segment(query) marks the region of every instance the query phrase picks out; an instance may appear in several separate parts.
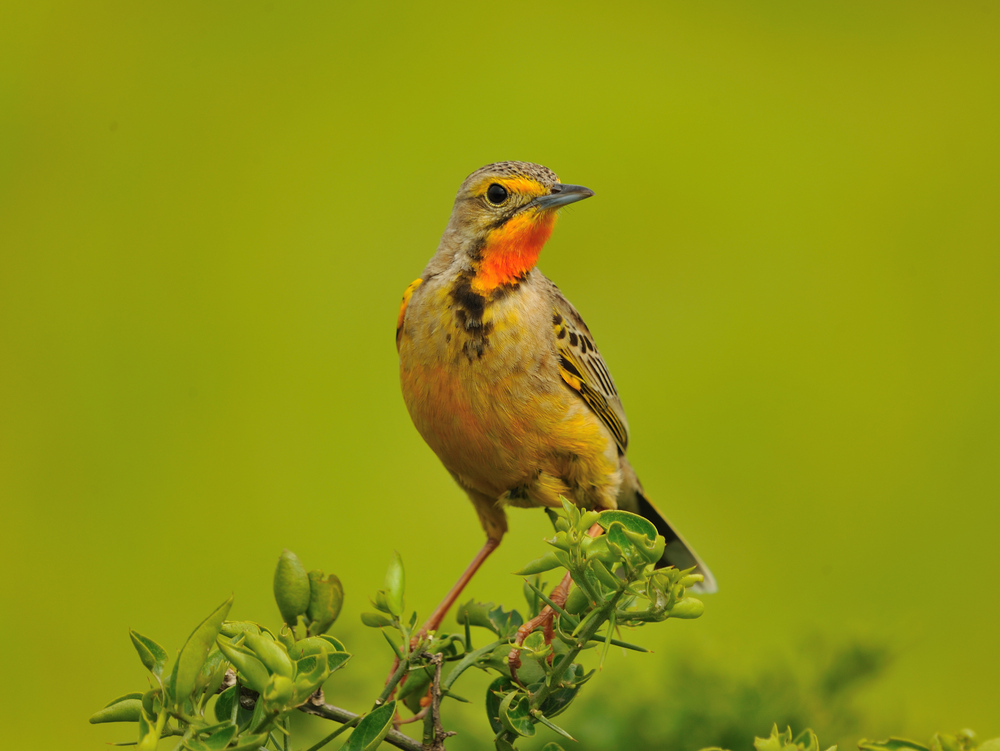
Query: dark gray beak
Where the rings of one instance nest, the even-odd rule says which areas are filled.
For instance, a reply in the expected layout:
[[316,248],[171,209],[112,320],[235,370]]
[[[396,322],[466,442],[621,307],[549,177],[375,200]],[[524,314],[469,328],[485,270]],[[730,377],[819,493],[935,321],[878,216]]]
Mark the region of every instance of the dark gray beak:
[[550,194],[538,197],[531,204],[540,209],[553,209],[588,198],[594,195],[594,192],[588,188],[582,186],[556,183],[552,188]]

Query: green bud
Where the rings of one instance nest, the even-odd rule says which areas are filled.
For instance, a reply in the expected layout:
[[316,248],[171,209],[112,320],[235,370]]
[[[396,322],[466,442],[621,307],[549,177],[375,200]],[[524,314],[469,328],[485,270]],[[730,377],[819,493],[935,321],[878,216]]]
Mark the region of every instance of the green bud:
[[341,611],[343,600],[343,587],[338,577],[332,574],[324,579],[322,571],[309,571],[310,597],[307,613],[309,624],[308,633],[312,636],[324,633],[332,626]]
[[556,553],[551,551],[532,561],[519,570],[513,573],[518,576],[529,576],[541,573],[557,568],[561,565]]
[[273,586],[275,599],[284,622],[294,628],[297,624],[299,616],[305,614],[309,605],[310,597],[310,587],[309,578],[302,564],[294,553],[286,549],[282,552],[275,570]]
[[700,617],[704,611],[704,605],[702,601],[691,597],[686,597],[671,608],[670,613],[670,617],[682,619],[692,619]]
[[388,609],[391,614],[398,617],[402,614],[404,602],[405,576],[402,562],[398,552],[394,551],[392,558],[385,577],[385,598]]
[[380,613],[366,612],[361,613],[361,619],[363,624],[370,627],[392,627],[393,623],[392,619]]

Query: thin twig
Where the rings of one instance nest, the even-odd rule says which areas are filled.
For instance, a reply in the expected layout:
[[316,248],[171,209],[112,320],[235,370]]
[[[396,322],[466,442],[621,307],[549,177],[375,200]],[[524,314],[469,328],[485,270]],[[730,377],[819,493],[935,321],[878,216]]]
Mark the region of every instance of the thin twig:
[[442,698],[441,679],[441,674],[443,662],[443,655],[439,653],[432,655],[426,653],[422,656],[429,658],[431,663],[436,666],[431,688],[431,698],[430,711],[425,720],[424,739],[424,749],[431,751],[445,751],[444,739],[457,734],[453,731],[445,731],[440,721],[440,703]]
[[[354,725],[363,717],[344,709],[325,703],[322,698],[314,696],[304,704],[300,706],[299,710],[305,713],[342,723],[346,725]],[[396,730],[390,730],[383,742],[407,751],[423,751],[423,747],[419,742]]]

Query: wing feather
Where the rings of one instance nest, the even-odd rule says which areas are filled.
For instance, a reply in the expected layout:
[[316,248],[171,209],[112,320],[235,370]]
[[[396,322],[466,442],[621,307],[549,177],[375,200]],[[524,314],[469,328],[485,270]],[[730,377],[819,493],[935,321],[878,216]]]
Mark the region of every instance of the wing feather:
[[629,437],[627,420],[613,380],[599,352],[593,342],[593,338],[582,318],[573,306],[561,293],[555,285],[550,282],[554,301],[553,322],[555,341],[559,357],[561,377],[570,388],[575,390],[607,427],[615,439],[620,454],[624,455],[627,449]]
[[414,291],[419,287],[422,282],[422,278],[418,278],[408,286],[404,292],[397,320],[396,337],[396,345],[398,351],[399,344],[408,304]]

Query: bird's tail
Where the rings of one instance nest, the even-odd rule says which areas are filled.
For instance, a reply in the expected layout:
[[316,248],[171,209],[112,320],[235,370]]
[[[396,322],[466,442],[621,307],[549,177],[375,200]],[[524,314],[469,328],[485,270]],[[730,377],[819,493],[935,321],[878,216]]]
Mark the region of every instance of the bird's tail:
[[657,568],[672,566],[681,569],[695,567],[696,572],[704,576],[704,581],[692,587],[693,591],[703,593],[713,593],[717,591],[717,584],[714,576],[690,545],[677,533],[669,522],[655,507],[642,492],[637,492],[638,513],[653,523],[658,533],[666,539],[666,545],[663,556],[656,565]]
[[695,568],[696,573],[701,574],[704,578],[703,582],[692,587],[693,592],[713,594],[718,589],[715,577],[693,549],[646,496],[637,477],[626,459],[622,456],[623,482],[618,501],[620,508],[639,514],[653,523],[658,533],[666,539],[666,545],[663,556],[656,565],[657,568],[673,566],[679,569]]

